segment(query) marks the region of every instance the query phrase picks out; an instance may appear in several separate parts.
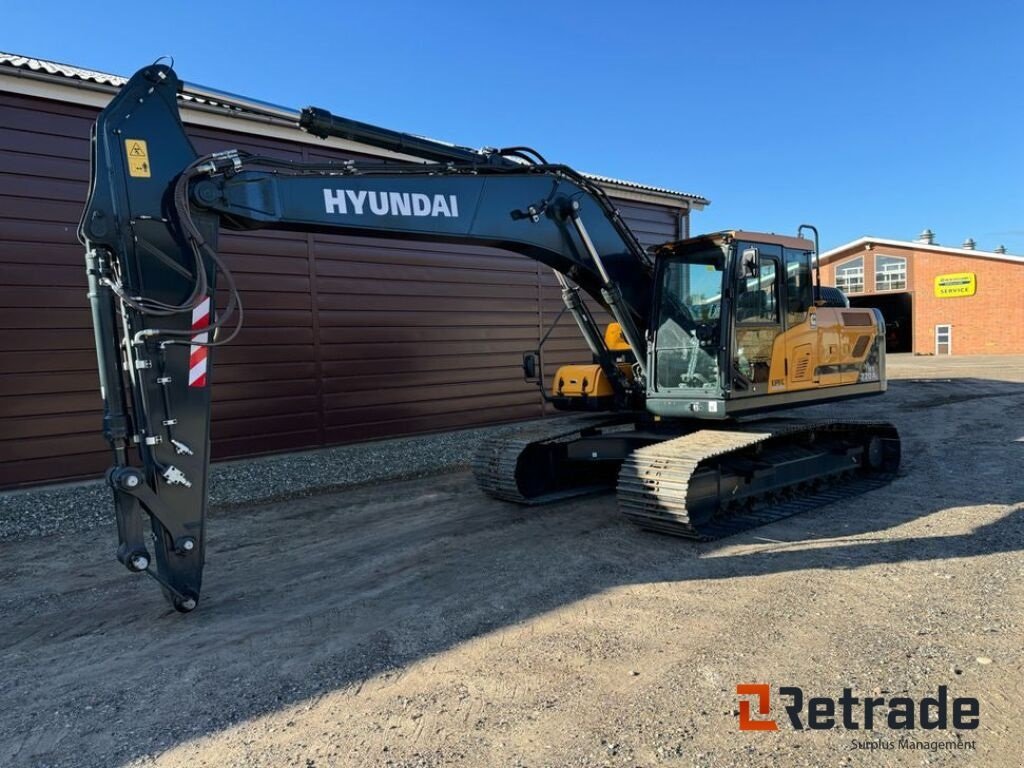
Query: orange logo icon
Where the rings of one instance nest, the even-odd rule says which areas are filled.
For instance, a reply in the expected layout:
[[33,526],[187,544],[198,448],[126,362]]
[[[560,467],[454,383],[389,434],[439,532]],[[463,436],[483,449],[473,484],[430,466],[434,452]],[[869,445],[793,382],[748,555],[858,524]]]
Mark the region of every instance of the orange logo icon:
[[[739,699],[739,731],[778,731],[777,723],[772,719],[754,720],[751,716],[751,701],[747,699]],[[736,689],[737,696],[756,696],[758,700],[758,715],[768,715],[770,711],[770,701],[769,684],[737,684]]]

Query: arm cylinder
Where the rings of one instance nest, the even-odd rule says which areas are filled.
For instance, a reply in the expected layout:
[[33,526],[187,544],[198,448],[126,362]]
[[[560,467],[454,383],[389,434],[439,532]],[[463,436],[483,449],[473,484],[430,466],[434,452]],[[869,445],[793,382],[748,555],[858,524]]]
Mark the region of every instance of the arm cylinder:
[[302,111],[298,124],[302,129],[319,138],[333,137],[353,141],[402,154],[410,155],[434,162],[513,164],[509,161],[496,155],[487,155],[471,149],[444,143],[402,132],[395,131],[350,119],[336,116],[323,109],[308,107]]

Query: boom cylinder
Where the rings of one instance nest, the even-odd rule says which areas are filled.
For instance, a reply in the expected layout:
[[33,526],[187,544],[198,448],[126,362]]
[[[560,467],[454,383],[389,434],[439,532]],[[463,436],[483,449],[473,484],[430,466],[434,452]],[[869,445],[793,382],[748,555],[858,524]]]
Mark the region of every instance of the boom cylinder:
[[598,357],[605,355],[607,351],[592,318],[586,310],[585,305],[579,295],[579,289],[569,284],[568,280],[559,271],[553,270],[562,290],[562,299],[566,308],[574,318],[585,341],[592,354]]
[[574,319],[589,349],[614,388],[621,393],[626,387],[622,374],[616,365],[591,313],[580,295],[578,287],[570,284],[566,277],[556,270],[553,271],[561,287],[563,303]]
[[645,345],[640,343],[641,338],[631,315],[624,303],[621,292],[611,279],[601,257],[579,215],[578,204],[574,202],[570,218],[587,251],[597,268],[603,282],[602,293],[610,311],[622,329],[623,334],[633,353],[644,376],[647,377],[647,361]]

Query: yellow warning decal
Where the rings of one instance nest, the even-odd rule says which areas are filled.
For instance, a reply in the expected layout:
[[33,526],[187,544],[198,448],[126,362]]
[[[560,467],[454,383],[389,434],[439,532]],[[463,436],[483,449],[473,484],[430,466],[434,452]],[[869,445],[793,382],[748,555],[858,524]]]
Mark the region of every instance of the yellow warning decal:
[[147,178],[151,178],[151,171],[149,161],[147,144],[145,140],[133,139],[126,139],[125,142],[129,173],[131,177]]

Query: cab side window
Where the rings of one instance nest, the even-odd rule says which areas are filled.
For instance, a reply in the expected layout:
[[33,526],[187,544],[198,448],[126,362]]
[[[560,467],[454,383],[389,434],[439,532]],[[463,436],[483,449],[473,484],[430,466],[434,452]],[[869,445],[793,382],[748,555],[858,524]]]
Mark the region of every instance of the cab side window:
[[791,249],[786,248],[785,255],[787,292],[786,307],[787,327],[792,327],[801,323],[807,318],[808,310],[813,303],[813,289],[811,261],[812,257],[810,252]]
[[776,261],[764,257],[761,261],[759,275],[739,278],[736,305],[736,318],[738,323],[774,324],[779,322],[776,283]]

